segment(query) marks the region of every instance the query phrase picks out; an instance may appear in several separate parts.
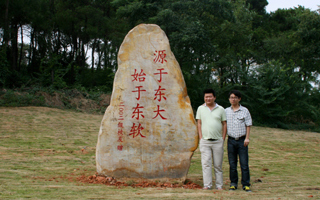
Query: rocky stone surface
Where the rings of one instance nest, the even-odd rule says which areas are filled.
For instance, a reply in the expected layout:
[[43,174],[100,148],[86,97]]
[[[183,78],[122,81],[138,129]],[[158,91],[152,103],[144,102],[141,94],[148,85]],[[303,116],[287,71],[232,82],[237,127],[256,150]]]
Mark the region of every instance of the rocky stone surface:
[[127,179],[154,179],[168,181],[185,181],[190,164],[191,157],[198,144],[198,137],[196,124],[182,73],[179,65],[171,51],[168,38],[158,25],[151,24],[140,24],[130,31],[125,38],[119,50],[118,57],[118,69],[115,75],[113,90],[110,104],[106,111],[101,124],[96,150],[97,173],[101,175],[115,177],[120,180]]

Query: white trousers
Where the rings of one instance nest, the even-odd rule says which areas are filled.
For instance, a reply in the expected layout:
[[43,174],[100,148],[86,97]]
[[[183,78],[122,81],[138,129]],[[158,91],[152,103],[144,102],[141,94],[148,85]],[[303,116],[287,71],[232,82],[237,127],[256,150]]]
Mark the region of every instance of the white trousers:
[[212,187],[212,162],[213,160],[216,183],[216,188],[222,188],[223,184],[223,174],[222,167],[224,150],[223,147],[224,142],[223,139],[220,139],[215,141],[211,141],[203,139],[200,140],[201,164],[202,162],[203,179],[204,187]]

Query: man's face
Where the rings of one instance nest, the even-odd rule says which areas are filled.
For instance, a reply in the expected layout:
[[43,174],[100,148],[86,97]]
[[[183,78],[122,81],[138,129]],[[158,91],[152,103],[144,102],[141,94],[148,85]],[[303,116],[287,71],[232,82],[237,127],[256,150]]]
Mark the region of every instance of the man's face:
[[238,105],[241,99],[240,97],[239,99],[236,95],[232,94],[229,96],[229,101],[231,105]]
[[207,105],[212,105],[214,102],[216,98],[217,97],[214,97],[212,93],[206,93],[204,96],[204,100]]

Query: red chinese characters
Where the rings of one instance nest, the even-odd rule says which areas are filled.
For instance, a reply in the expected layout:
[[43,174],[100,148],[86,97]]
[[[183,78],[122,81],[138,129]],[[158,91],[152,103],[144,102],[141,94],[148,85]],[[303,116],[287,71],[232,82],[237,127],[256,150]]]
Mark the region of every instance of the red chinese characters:
[[123,142],[123,129],[118,129],[118,133],[119,139],[118,137],[118,142]]
[[[131,136],[134,138],[138,136],[142,137],[146,137],[140,132],[144,129],[142,125],[139,122],[137,126],[134,122],[131,128],[129,136]],[[136,107],[133,107],[132,118],[134,118],[137,120],[141,119],[139,118],[144,118],[143,111],[144,106],[143,106],[138,103],[137,103]],[[133,78],[132,82],[144,82],[146,77],[146,75],[143,71],[143,69],[140,70],[140,73],[138,73],[136,69],[135,69],[134,73],[131,75]],[[136,90],[131,91],[138,94],[137,95],[136,100],[139,101],[142,95],[141,93],[146,91],[147,90],[143,89],[143,86],[135,86]]]
[[156,91],[154,99],[155,101],[156,99],[160,102],[162,99],[162,97],[165,101],[166,100],[165,93],[160,92],[166,90],[165,88],[161,88],[160,84],[159,87],[157,90],[154,91]]
[[[132,122],[132,124],[129,135],[133,138],[139,137],[143,138],[147,137],[143,133],[144,128],[140,121],[145,118],[144,111],[144,105],[141,105],[140,101],[148,91],[144,89],[144,85],[140,85],[145,83],[147,77],[145,72],[141,69],[134,69],[134,72],[131,74],[132,78],[132,82],[139,85],[134,85],[134,90],[130,91],[134,94],[136,101],[136,106],[132,107],[132,113],[131,117],[133,120],[137,120],[137,122]],[[154,88],[155,93],[154,94],[154,100],[158,102],[165,101],[167,100],[166,93],[165,94],[166,89],[159,85],[158,88]],[[167,63],[165,50],[160,50],[154,52],[155,58],[152,60],[156,63],[162,65],[165,61]],[[153,74],[156,78],[157,82],[161,84],[164,79],[165,81],[164,76],[168,74],[165,69],[160,67],[153,72]],[[156,110],[152,111],[155,113],[153,119],[160,118],[158,119],[167,120],[165,113],[165,109],[161,108],[160,105],[157,105]],[[120,132],[118,142],[123,142],[123,138]],[[122,127],[124,126],[118,123],[118,127]]]
[[165,110],[163,109],[160,110],[160,106],[158,104],[157,106],[157,110],[156,111],[152,111],[157,113],[155,117],[153,119],[157,118],[159,116],[164,120],[168,119],[164,117],[159,113],[161,112],[165,112]]
[[139,72],[138,74],[136,68],[134,74],[130,75],[134,77],[133,78],[132,83],[133,81],[144,82],[145,81],[145,77],[146,75],[141,68],[140,74]]
[[154,61],[155,63],[160,62],[162,65],[164,61],[167,62],[167,60],[165,60],[166,55],[165,50],[160,50],[162,51],[155,51],[155,54],[154,52],[155,57],[153,61]]
[[118,123],[118,128],[124,128],[123,125],[123,123],[121,122]]
[[[167,99],[164,92],[166,89],[159,85],[158,89],[154,90],[156,91],[154,99],[160,102],[163,100],[167,100]],[[165,60],[166,54],[165,55],[165,50],[161,50],[159,51],[154,51],[157,53],[153,54],[156,56],[153,61],[156,63],[158,62],[162,64],[163,64],[164,61],[167,62],[167,60]],[[163,70],[166,70],[163,68],[159,68],[156,73],[153,74],[159,77],[157,81],[160,83],[161,83],[163,79],[163,75],[165,75],[169,73]],[[158,117],[159,117],[163,120],[167,120],[168,119],[161,114],[161,113],[165,112],[165,110],[160,108],[160,105],[157,105],[157,110],[153,111],[157,114],[152,118],[154,119]]]
[[138,97],[135,99],[140,100],[140,94],[141,92],[145,92],[147,90],[140,89],[144,86],[136,86],[137,90],[131,92],[137,92],[138,93]]
[[122,144],[124,140],[123,139],[124,132],[123,131],[124,128],[122,120],[123,122],[124,118],[124,102],[120,102],[119,108],[119,112],[118,115],[119,113],[118,124],[118,138],[117,142],[121,143],[119,145],[118,143],[117,150],[121,151],[123,150],[123,146]]
[[137,127],[134,122],[133,125],[131,128],[129,136],[130,135],[134,136],[132,137],[134,138],[138,136],[145,137],[145,136],[141,134],[141,131],[144,129],[140,123],[139,123]]
[[165,69],[163,68],[159,69],[156,69],[160,72],[158,73],[154,73],[154,75],[159,75],[159,79],[158,82],[160,83],[162,80],[162,75],[165,74],[169,74],[167,72],[163,72],[161,71]]
[[117,148],[119,151],[122,151],[123,147],[122,143],[121,145],[118,145]]
[[124,112],[124,107],[123,102],[120,102],[119,109],[119,119],[117,120],[124,120],[123,116]]
[[[143,119],[144,117],[142,109],[145,108],[138,103],[137,102],[137,106],[133,108],[132,118],[139,120],[141,116]],[[135,69],[134,73],[131,75],[133,78],[132,82],[136,81],[137,82],[143,82],[145,81],[145,77],[146,75],[143,71],[143,69],[140,70],[140,73],[137,72],[137,69]],[[136,90],[131,91],[137,93],[137,97],[135,98],[138,100],[140,100],[141,94],[141,92],[145,92],[147,91],[143,89],[142,90],[143,86],[135,86]],[[141,134],[140,131],[144,128],[140,125],[142,124],[139,124],[139,127],[141,127],[139,130],[139,134]],[[134,123],[131,129],[131,133],[134,128],[135,124]],[[133,134],[133,137],[133,138],[137,135]],[[132,135],[132,134],[128,134],[131,135]]]
[[141,114],[144,112],[139,110],[144,108],[144,107],[139,105],[139,104],[138,102],[136,107],[133,107],[134,111],[133,112],[132,118],[134,118],[135,117],[138,121],[141,115],[142,118],[144,118],[144,115]]

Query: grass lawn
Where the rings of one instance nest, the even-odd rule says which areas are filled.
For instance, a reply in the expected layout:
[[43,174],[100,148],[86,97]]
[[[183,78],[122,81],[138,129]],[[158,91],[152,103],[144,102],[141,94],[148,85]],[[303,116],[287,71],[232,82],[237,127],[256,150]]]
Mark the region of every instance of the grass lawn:
[[[320,134],[311,132],[295,131],[258,127],[252,127],[249,150],[252,189],[253,193],[247,193],[241,190],[228,191],[229,179],[226,145],[223,166],[224,172],[225,191],[204,191],[200,189],[166,188],[141,188],[108,186],[101,184],[95,184],[81,183],[75,179],[83,174],[87,176],[95,174],[95,148],[101,121],[103,116],[43,107],[24,107],[16,108],[0,107],[0,199],[320,199]],[[188,177],[192,182],[202,185],[202,174],[199,148],[192,158]]]

